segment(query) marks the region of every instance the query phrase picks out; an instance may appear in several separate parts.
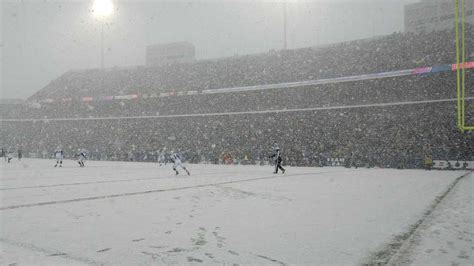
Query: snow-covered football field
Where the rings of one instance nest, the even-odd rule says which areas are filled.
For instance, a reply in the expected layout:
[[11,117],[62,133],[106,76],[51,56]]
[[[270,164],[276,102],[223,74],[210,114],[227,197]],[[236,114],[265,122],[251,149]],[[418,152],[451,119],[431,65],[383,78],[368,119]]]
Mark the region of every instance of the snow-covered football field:
[[[273,175],[271,166],[213,165],[188,165],[191,175],[174,175],[170,165],[160,166],[154,163],[112,162],[86,161],[86,168],[79,168],[76,162],[66,160],[63,168],[53,168],[54,160],[26,159],[20,162],[15,159],[10,164],[0,161],[0,173],[1,265],[18,264],[104,264],[108,265],[191,264],[287,265],[292,264],[321,265],[346,265],[376,262],[402,236],[400,251],[395,260],[423,264],[441,261],[469,265],[473,264],[473,188],[472,173],[465,171],[431,171],[415,170],[288,167],[285,174]],[[444,240],[430,240],[430,226],[434,226],[448,238],[460,230],[463,239],[452,239],[454,249],[449,257],[449,246],[444,249],[446,253],[437,250]],[[458,211],[443,220],[439,216],[446,212],[441,208]],[[435,247],[425,249],[423,245]]]

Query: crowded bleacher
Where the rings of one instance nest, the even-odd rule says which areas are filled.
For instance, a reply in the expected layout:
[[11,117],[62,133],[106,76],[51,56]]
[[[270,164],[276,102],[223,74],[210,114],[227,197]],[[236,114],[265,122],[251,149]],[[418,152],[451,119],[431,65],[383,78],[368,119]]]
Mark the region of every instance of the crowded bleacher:
[[[267,160],[273,142],[278,142],[283,151],[284,162],[289,165],[317,166],[328,158],[346,158],[358,166],[406,168],[421,168],[423,159],[428,155],[440,160],[472,160],[474,147],[473,133],[461,133],[456,126],[456,74],[452,71],[296,87],[209,94],[199,93],[205,90],[323,79],[392,71],[453,63],[455,55],[453,30],[427,33],[397,33],[374,39],[349,42],[323,47],[276,51],[261,54],[161,66],[101,70],[97,69],[69,71],[33,95],[25,105],[0,105],[2,121],[0,145],[19,148],[40,157],[48,157],[57,146],[61,146],[67,154],[73,154],[76,149],[87,148],[93,160],[115,160],[155,161],[159,153],[180,150],[190,162],[221,163],[224,155],[231,156],[236,163],[259,163]],[[179,92],[196,91],[196,94],[149,98],[141,97],[131,99],[100,101],[82,101],[83,97],[98,97],[133,94],[140,95],[157,94],[170,91]],[[467,87],[472,96],[473,69],[467,71]],[[473,111],[467,108],[468,123],[472,123]],[[473,38],[466,38],[468,47],[474,47]],[[468,59],[472,61],[473,51],[467,51]],[[472,27],[468,27],[467,36],[472,36]]]
[[[60,99],[73,97],[142,93],[154,93],[162,91],[178,91],[201,90],[256,85],[356,75],[451,63],[455,60],[454,35],[452,30],[418,34],[410,33],[396,33],[383,37],[372,39],[343,43],[322,47],[275,51],[262,54],[242,56],[212,60],[201,60],[191,64],[170,64],[162,66],[150,67],[141,66],[132,68],[110,69],[103,71],[97,69],[69,71],[32,96],[31,100],[46,98]],[[474,47],[472,35],[472,27],[467,27],[466,47]],[[473,57],[472,51],[468,51],[468,56]]]

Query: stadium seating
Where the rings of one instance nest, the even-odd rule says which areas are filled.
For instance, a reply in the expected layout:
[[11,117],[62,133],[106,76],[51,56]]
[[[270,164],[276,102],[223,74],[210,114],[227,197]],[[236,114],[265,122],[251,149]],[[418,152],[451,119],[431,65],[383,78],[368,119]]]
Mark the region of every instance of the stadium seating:
[[[472,133],[461,133],[456,129],[455,72],[447,72],[301,87],[226,93],[186,95],[158,98],[84,102],[76,100],[86,96],[159,93],[165,91],[186,91],[268,84],[345,76],[452,63],[455,57],[451,30],[414,35],[397,33],[374,39],[337,44],[325,47],[278,51],[261,54],[147,68],[143,67],[120,69],[69,71],[31,97],[26,105],[0,105],[1,119],[14,119],[2,122],[0,145],[12,147],[21,146],[24,151],[38,154],[49,153],[59,145],[70,155],[80,148],[88,148],[93,159],[154,161],[159,151],[181,150],[190,162],[220,162],[224,154],[229,154],[239,162],[255,163],[266,159],[274,142],[278,142],[283,151],[284,163],[291,165],[318,165],[320,157],[349,158],[361,166],[398,167],[421,167],[424,156],[430,154],[436,159],[473,160],[474,140]],[[71,98],[71,101],[58,101],[38,104],[44,98],[58,99]],[[473,70],[467,70],[468,82],[473,79]],[[474,47],[473,38],[466,38],[470,47]],[[36,121],[16,121],[15,119],[41,119]]]

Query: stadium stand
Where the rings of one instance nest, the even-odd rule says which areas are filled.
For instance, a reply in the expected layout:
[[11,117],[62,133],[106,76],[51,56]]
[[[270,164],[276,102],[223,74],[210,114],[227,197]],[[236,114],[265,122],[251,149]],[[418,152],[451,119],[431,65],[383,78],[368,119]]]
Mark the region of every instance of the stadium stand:
[[[119,69],[68,71],[31,97],[28,104],[14,105],[0,105],[2,120],[0,145],[20,147],[25,151],[37,154],[49,154],[58,144],[69,154],[80,148],[88,148],[93,159],[155,161],[158,151],[181,150],[190,162],[221,162],[223,155],[230,155],[239,163],[259,163],[269,155],[272,143],[278,142],[289,165],[321,165],[321,158],[346,158],[358,166],[410,168],[422,167],[424,156],[430,155],[439,160],[472,160],[474,147],[473,133],[460,133],[456,126],[456,75],[452,71],[287,88],[211,94],[201,94],[203,90],[271,84],[394,71],[432,65],[451,64],[455,57],[452,30],[420,34],[398,33],[376,39],[343,43],[321,48],[307,48],[212,60],[204,60],[189,64],[176,64],[157,67],[142,67]],[[130,94],[141,95],[137,98],[102,101],[82,101],[83,97],[100,97]],[[196,94],[151,98],[141,96],[170,91],[183,92],[196,91]],[[473,70],[467,70],[468,88],[472,88]],[[468,47],[474,47],[473,38],[466,38]],[[468,36],[472,36],[472,27],[468,27]],[[468,109],[468,116],[472,120],[472,110]],[[467,52],[472,60],[472,51]],[[43,99],[54,99],[50,103]]]

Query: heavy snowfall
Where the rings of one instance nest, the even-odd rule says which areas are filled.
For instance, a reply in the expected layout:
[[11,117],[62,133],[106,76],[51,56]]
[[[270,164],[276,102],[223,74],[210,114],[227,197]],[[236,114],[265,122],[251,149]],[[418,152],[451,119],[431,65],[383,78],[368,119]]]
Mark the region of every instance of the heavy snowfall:
[[64,1],[9,0],[0,2],[0,227],[0,265],[451,265],[474,265],[474,0],[291,1],[142,1],[102,0]]

